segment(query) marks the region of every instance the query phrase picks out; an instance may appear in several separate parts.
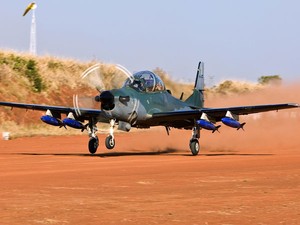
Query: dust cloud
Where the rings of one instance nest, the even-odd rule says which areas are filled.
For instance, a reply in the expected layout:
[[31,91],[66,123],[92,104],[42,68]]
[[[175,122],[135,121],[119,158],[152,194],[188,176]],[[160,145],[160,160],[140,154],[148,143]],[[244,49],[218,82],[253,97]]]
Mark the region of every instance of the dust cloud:
[[[221,134],[211,135],[207,135],[207,132],[204,133],[203,143],[208,149],[221,150],[230,150],[234,151],[241,150],[252,151],[250,150],[272,151],[272,149],[293,150],[300,150],[300,108],[294,108],[296,109],[291,109],[268,112],[239,117],[241,122],[246,122],[245,131],[237,131],[224,125],[220,130]],[[237,96],[227,97],[220,97],[212,99],[207,99],[207,107],[239,106],[246,105],[265,104],[288,103],[300,103],[300,83],[286,85],[269,87],[262,90]]]
[[[271,153],[280,150],[284,153],[286,151],[300,151],[300,107],[293,109],[289,109],[250,115],[240,117],[240,122],[247,122],[243,130],[238,130],[222,125],[220,129],[220,133],[216,132],[212,134],[209,130],[201,130],[201,136],[200,140],[202,153],[217,152],[243,152],[250,153],[256,151],[263,153]],[[268,87],[262,90],[237,96],[231,96],[207,97],[205,103],[206,107],[217,107],[236,106],[262,104],[291,103],[300,103],[300,83],[296,84],[285,85],[274,87]],[[189,140],[191,136],[191,131],[180,130],[172,129],[169,137],[164,128],[155,128],[150,132],[142,132],[138,134],[139,144],[136,145],[136,149],[150,150],[157,151],[176,151],[189,153]]]

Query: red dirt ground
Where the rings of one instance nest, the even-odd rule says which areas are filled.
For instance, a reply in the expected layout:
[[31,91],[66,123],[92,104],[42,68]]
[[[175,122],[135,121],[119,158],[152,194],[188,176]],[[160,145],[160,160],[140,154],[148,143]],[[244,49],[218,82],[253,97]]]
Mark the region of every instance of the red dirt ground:
[[[192,132],[173,130],[168,137],[164,129],[154,129],[145,132],[117,133],[116,148],[110,152],[103,147],[105,135],[100,135],[101,147],[98,154],[92,156],[87,153],[87,137],[83,136],[21,138],[8,141],[0,141],[0,225],[71,224],[194,224],[204,225],[217,224],[300,224],[300,109],[261,114],[257,117],[241,117],[242,122],[246,121],[245,132],[222,126],[219,133],[201,132],[202,149],[200,155],[196,157],[191,156],[187,146]],[[240,96],[207,100],[207,106],[219,106],[292,102],[300,102],[300,89],[298,84],[284,88],[278,88]]]
[[[21,224],[172,224],[300,224],[300,141],[293,136],[287,142],[284,135],[298,130],[299,123],[275,136],[276,129],[270,130],[272,137],[268,139],[268,127],[259,129],[259,134],[252,132],[257,129],[255,120],[253,129],[250,125],[245,132],[234,132],[237,136],[233,136],[233,130],[223,128],[222,134],[212,134],[206,131],[202,132],[203,149],[200,155],[196,157],[191,156],[187,146],[191,131],[172,131],[169,138],[163,129],[155,129],[148,132],[135,132],[127,134],[117,134],[117,145],[115,150],[110,152],[102,146],[98,154],[92,156],[87,153],[87,136],[21,138],[9,141],[0,140],[0,216],[2,225]],[[104,135],[99,135],[103,145]],[[264,138],[264,143],[259,142]]]

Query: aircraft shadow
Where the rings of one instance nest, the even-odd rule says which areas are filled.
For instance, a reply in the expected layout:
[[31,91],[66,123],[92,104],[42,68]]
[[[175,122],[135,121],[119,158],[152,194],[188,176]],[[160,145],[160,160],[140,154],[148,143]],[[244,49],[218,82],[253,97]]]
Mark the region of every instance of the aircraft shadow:
[[[132,156],[146,156],[167,155],[178,155],[190,157],[195,157],[189,153],[183,153],[183,152],[176,149],[170,148],[168,148],[163,150],[158,151],[134,152],[112,152],[100,153],[92,155],[93,154],[87,153],[12,153],[15,155],[36,156],[69,156],[90,157],[102,157],[100,158],[111,157]],[[215,157],[220,156],[271,156],[275,154],[268,154],[260,153],[262,154],[254,153],[203,153],[199,153],[199,156]]]
[[93,154],[93,155],[89,153],[46,153],[14,153],[15,155],[40,156],[71,156],[90,157],[101,157],[103,158],[108,157],[112,157],[131,156],[149,156],[162,155],[166,155],[171,154],[176,152],[178,150],[172,149],[164,149],[166,150],[156,151],[136,152],[112,152]]
[[210,153],[206,154],[202,154],[202,155],[210,157],[215,156],[271,156],[275,154],[261,153],[262,154],[258,153],[251,153],[253,154],[249,153]]

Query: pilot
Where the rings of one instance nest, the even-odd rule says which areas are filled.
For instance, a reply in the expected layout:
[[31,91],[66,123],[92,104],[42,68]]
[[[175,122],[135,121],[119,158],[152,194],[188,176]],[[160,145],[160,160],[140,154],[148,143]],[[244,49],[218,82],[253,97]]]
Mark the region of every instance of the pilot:
[[144,85],[145,87],[144,83],[146,83],[142,80],[145,80],[143,78],[139,80],[134,80],[132,86],[134,88],[140,91],[145,91],[145,89]]
[[146,91],[149,92],[153,92],[154,90],[154,80],[152,79],[148,79],[150,80],[147,80],[145,84],[146,84]]

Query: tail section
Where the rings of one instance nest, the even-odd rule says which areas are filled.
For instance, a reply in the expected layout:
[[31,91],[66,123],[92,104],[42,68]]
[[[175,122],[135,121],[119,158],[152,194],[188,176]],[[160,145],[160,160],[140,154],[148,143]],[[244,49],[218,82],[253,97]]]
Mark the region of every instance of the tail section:
[[216,129],[211,132],[214,133],[216,131],[220,133],[219,130],[219,128],[222,126],[220,125],[219,125],[215,127]]
[[203,93],[204,89],[204,64],[203,62],[199,62],[197,72],[194,88],[192,95],[186,99],[188,100],[184,101],[192,107],[199,108],[203,108],[204,104],[204,97]]
[[240,125],[239,129],[238,127],[237,130],[241,129],[244,130],[244,128],[243,128],[246,123],[245,122],[241,124]]

